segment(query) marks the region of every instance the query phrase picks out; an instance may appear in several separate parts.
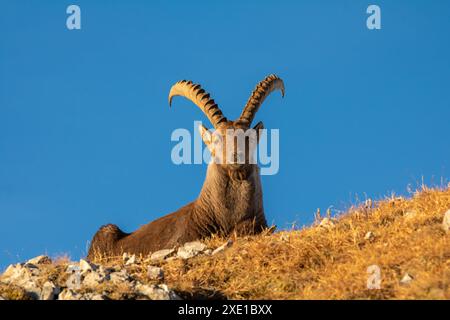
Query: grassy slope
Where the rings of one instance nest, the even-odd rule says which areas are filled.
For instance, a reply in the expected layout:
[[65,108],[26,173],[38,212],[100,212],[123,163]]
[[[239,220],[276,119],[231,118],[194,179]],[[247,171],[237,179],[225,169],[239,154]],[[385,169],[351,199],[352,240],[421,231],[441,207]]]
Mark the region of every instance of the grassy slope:
[[[443,214],[450,209],[450,189],[442,190],[424,188],[410,199],[392,198],[376,203],[372,208],[358,207],[352,208],[345,214],[334,220],[334,227],[326,228],[316,225],[299,230],[285,231],[245,238],[237,238],[232,246],[223,253],[213,256],[201,256],[186,261],[172,260],[162,264],[165,274],[165,282],[185,298],[274,299],[450,299],[450,234],[446,234],[442,227]],[[377,290],[367,290],[367,268],[372,265],[378,265],[381,271],[381,288]],[[57,266],[52,266],[48,273],[58,282],[64,282],[64,263],[59,262]],[[146,282],[146,265],[137,265],[128,270],[136,277]],[[212,248],[219,247],[226,239],[213,238],[205,242]],[[408,285],[399,282],[407,272],[414,278]],[[121,297],[121,288],[109,288],[117,298]],[[368,231],[373,233],[372,239],[364,239]],[[111,266],[119,264],[110,261]]]
[[[185,263],[178,261],[169,262],[165,268],[169,282],[173,287],[190,292],[195,287],[207,288],[218,291],[228,298],[247,299],[415,299],[450,299],[450,236],[442,229],[443,214],[450,209],[450,189],[442,191],[424,188],[410,199],[395,198],[379,202],[369,209],[363,207],[353,208],[335,221],[335,227],[330,229],[314,226],[297,231],[283,232],[246,239],[237,239],[237,243],[219,258],[198,258]],[[379,265],[381,272],[381,290],[367,290],[367,268],[371,265]],[[408,286],[400,283],[406,272],[414,278]],[[365,236],[370,231],[375,236],[371,239],[366,241]]]

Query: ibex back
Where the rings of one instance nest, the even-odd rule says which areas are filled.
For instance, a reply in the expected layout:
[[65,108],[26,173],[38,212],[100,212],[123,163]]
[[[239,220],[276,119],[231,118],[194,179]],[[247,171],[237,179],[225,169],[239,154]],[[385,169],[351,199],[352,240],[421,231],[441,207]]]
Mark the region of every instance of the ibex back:
[[[202,110],[214,127],[214,133],[209,131],[201,124],[199,128],[203,140],[211,152],[212,160],[208,166],[206,178],[198,198],[177,211],[156,220],[129,234],[123,232],[116,226],[111,224],[102,226],[93,238],[88,255],[89,260],[97,254],[111,256],[125,252],[145,255],[157,250],[174,247],[179,244],[204,238],[216,234],[226,236],[233,232],[241,235],[259,233],[268,227],[264,213],[259,169],[252,157],[253,151],[259,140],[260,130],[264,128],[261,121],[249,131],[256,113],[267,96],[274,90],[281,90],[284,97],[284,85],[282,80],[274,75],[270,75],[257,85],[238,119],[234,121],[229,121],[208,93],[203,90],[200,85],[184,80],[173,85],[169,94],[169,106],[174,96],[182,96],[190,100]],[[229,132],[238,130],[242,132],[253,131],[256,135],[245,135],[244,153],[234,143],[236,136],[231,137],[233,144],[230,144]],[[232,148],[227,148],[227,141]]]

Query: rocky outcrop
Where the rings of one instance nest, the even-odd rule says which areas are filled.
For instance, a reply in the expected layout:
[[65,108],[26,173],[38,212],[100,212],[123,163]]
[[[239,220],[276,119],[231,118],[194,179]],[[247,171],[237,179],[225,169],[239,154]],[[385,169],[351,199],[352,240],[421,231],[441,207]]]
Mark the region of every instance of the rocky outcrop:
[[[84,259],[79,261],[62,264],[54,263],[48,256],[39,256],[22,263],[10,265],[0,277],[0,285],[15,286],[24,290],[31,299],[40,300],[102,300],[117,299],[174,300],[180,299],[178,295],[164,283],[164,262],[178,259],[184,261],[199,256],[206,256],[218,254],[231,246],[232,241],[228,241],[214,250],[210,249],[202,242],[197,241],[187,243],[179,247],[155,252],[146,257],[140,257],[124,253],[122,257],[115,262],[112,267],[93,263]],[[0,297],[0,299],[8,299],[8,297]],[[143,274],[142,270],[147,270]]]

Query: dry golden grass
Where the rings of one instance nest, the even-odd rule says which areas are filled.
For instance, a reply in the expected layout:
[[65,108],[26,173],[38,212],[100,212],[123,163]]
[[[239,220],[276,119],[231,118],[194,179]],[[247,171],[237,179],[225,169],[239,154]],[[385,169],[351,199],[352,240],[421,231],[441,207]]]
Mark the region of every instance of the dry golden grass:
[[[284,231],[243,238],[233,238],[234,244],[222,253],[212,256],[200,256],[187,260],[172,260],[160,263],[166,273],[163,282],[184,298],[265,299],[450,299],[450,236],[442,227],[444,213],[450,209],[450,190],[430,189],[424,187],[409,199],[392,197],[373,204],[349,208],[347,213],[332,219],[333,226],[328,228],[319,226],[319,220],[312,226],[298,230]],[[116,269],[125,268],[135,278],[144,283],[158,283],[147,279],[147,265],[143,263],[124,267],[120,257],[97,262]],[[123,288],[106,283],[96,288],[97,292],[108,292],[112,299],[133,299],[138,297],[127,287]],[[49,267],[44,274],[58,284],[63,285],[66,279],[65,267],[68,259],[61,259]],[[381,289],[367,289],[368,271],[370,265],[377,265],[381,271]],[[228,240],[214,237],[205,241],[209,248],[216,248]],[[23,293],[5,292],[7,288],[0,286],[0,294],[12,298],[24,298]],[[414,279],[408,284],[402,284],[401,280],[407,272]],[[374,235],[369,238],[364,237],[369,231]]]
[[[296,231],[287,231],[247,238],[235,239],[235,244],[224,253],[216,257],[200,257],[185,262],[176,260],[168,262],[164,267],[167,283],[176,290],[195,296],[209,293],[216,297],[220,296],[230,299],[450,299],[450,236],[442,229],[442,221],[445,212],[450,209],[450,189],[442,190],[424,188],[410,199],[392,198],[376,203],[373,208],[358,207],[352,209],[334,221],[335,228],[327,229],[316,225]],[[381,271],[381,289],[367,289],[367,268],[372,265],[378,265]],[[214,248],[225,240],[216,238],[209,240],[208,245]],[[414,278],[409,284],[401,284],[401,280],[407,272]],[[367,241],[365,235],[370,231],[375,236]]]

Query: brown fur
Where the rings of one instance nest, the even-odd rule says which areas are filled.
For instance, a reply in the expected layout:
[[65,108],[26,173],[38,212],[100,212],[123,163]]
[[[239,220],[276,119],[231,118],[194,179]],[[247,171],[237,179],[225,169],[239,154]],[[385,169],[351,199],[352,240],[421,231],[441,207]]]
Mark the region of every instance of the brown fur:
[[[139,254],[148,254],[157,250],[174,247],[179,244],[204,238],[215,234],[228,235],[233,232],[240,234],[252,234],[261,232],[267,226],[262,204],[262,191],[258,167],[254,164],[243,164],[236,167],[225,164],[209,163],[207,171],[207,175],[203,187],[197,200],[172,213],[143,226],[134,232],[129,234],[122,232],[117,226],[109,224],[100,228],[93,238],[87,258],[91,259],[97,254],[118,255],[124,252]],[[229,128],[230,124],[223,126]]]
[[[208,166],[206,178],[201,191],[197,199],[191,203],[174,212],[141,227],[133,233],[128,234],[123,232],[116,226],[111,224],[101,227],[93,237],[88,254],[88,259],[93,259],[97,254],[105,256],[118,255],[124,252],[145,255],[158,250],[172,248],[183,243],[200,239],[216,234],[226,236],[234,232],[238,234],[254,234],[263,231],[267,226],[263,208],[262,191],[258,166],[249,161],[250,152],[246,152],[245,163],[239,165],[235,159],[232,163],[222,163],[211,162]],[[209,148],[214,159],[222,157],[226,158],[226,149],[227,129],[249,129],[252,117],[268,93],[276,88],[280,88],[281,81],[278,77],[271,75],[259,84],[253,93],[245,114],[247,118],[239,119],[235,121],[228,121],[209,97],[198,85],[194,85],[190,82],[179,82],[173,87],[169,96],[169,103],[174,95],[183,95],[189,98],[204,110],[215,127],[215,137],[201,125],[199,129],[205,143]],[[254,147],[259,139],[259,129],[264,129],[261,121],[254,128],[257,132],[256,137],[248,138],[245,143],[247,151]],[[217,137],[223,140],[223,145],[217,148],[214,142]],[[232,152],[233,158],[237,156],[238,151],[235,147]]]

